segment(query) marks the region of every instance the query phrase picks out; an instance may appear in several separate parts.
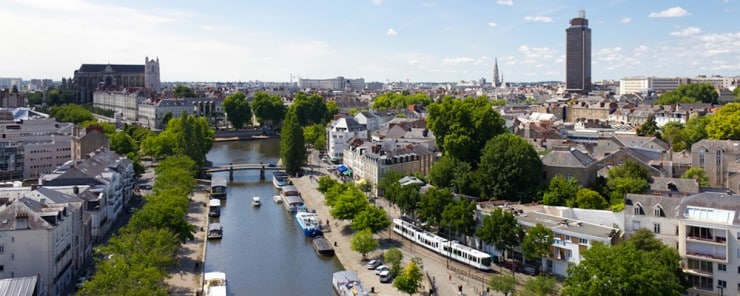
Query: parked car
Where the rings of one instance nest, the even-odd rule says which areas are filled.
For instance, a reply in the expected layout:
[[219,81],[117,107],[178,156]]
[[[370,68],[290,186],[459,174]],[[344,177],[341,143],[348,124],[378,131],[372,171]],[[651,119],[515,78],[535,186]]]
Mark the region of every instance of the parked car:
[[506,261],[501,264],[505,267],[504,268],[516,271],[520,271],[522,266],[521,267],[521,263],[517,261]]
[[369,270],[373,270],[377,268],[378,266],[382,265],[383,262],[380,260],[370,260],[366,265]]
[[379,275],[379,281],[382,283],[388,283],[392,282],[392,279],[393,277],[389,270],[383,270]]
[[539,267],[532,265],[527,265],[523,268],[522,272],[528,275],[535,276],[539,274]]
[[375,273],[376,275],[380,275],[383,271],[388,271],[391,269],[387,266],[385,265],[381,265],[376,268],[375,269]]

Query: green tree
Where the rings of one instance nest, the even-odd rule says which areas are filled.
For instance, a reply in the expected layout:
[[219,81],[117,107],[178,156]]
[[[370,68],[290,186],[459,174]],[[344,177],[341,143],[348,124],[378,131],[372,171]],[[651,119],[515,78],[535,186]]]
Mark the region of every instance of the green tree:
[[306,158],[306,152],[304,135],[294,108],[290,108],[286,116],[281,133],[281,160],[286,169],[286,172],[291,175],[300,172]]
[[44,92],[40,91],[34,91],[36,92],[31,92],[27,94],[27,98],[28,104],[29,106],[33,106],[40,105],[44,103]]
[[377,186],[380,195],[386,197],[390,202],[395,202],[396,197],[400,194],[401,186],[398,181],[406,175],[397,171],[390,170],[385,172],[380,179]]
[[626,193],[645,193],[649,187],[650,174],[648,170],[635,162],[630,160],[621,165],[613,168],[608,171],[607,187],[610,193],[611,204],[616,204],[622,202]]
[[314,149],[320,150],[324,150],[326,145],[326,130],[324,126],[320,124],[314,124],[304,128],[303,130],[306,143],[312,145]]
[[412,184],[408,185],[401,186],[398,194],[393,200],[396,205],[397,205],[403,214],[415,217],[418,204],[420,199],[420,195],[419,191],[420,187],[417,185]]
[[471,165],[456,159],[449,154],[445,154],[440,160],[434,163],[429,173],[429,178],[431,183],[438,187],[447,188],[455,187],[458,192],[466,192],[462,190],[463,186],[466,182],[465,178],[472,170]]
[[417,212],[418,217],[421,221],[425,221],[434,226],[441,226],[442,212],[440,209],[445,209],[452,201],[452,194],[449,189],[433,187],[420,196]]
[[58,106],[67,104],[71,104],[75,102],[75,96],[71,90],[63,89],[65,90],[53,89],[47,92],[46,100],[48,105],[53,106]]
[[166,128],[166,127],[170,120],[174,118],[174,114],[172,112],[168,112],[164,114],[161,120],[161,125]]
[[403,258],[403,254],[399,249],[394,247],[389,249],[385,252],[384,259],[385,264],[390,266],[390,270],[391,274],[395,277],[399,274],[401,269],[400,264]]
[[393,286],[400,291],[407,294],[411,295],[415,293],[419,288],[423,279],[423,274],[420,267],[412,260],[407,265],[399,275],[395,278],[393,282]]
[[351,228],[356,231],[359,231],[365,229],[370,229],[372,233],[377,233],[382,230],[387,229],[387,227],[391,225],[391,222],[387,216],[387,213],[383,209],[368,205],[367,207],[355,215],[351,223]]
[[323,176],[319,178],[317,190],[322,193],[325,193],[333,186],[341,184],[336,180],[332,178],[329,176]]
[[662,105],[670,105],[678,103],[699,103],[697,102],[716,104],[718,103],[719,94],[711,84],[707,83],[691,83],[689,84],[683,84],[678,86],[676,90],[667,92],[660,95],[656,103]]
[[379,242],[373,238],[372,233],[370,229],[365,229],[354,234],[351,239],[351,249],[361,254],[364,261],[365,257],[366,259],[366,254],[373,251],[379,246]]
[[735,87],[733,91],[733,93],[735,96],[736,97],[735,102],[739,102],[737,101],[740,100],[740,87]]
[[647,119],[641,126],[637,128],[637,135],[640,136],[654,136],[658,138],[660,138],[661,137],[657,123],[655,119],[655,115],[651,113],[648,117]]
[[190,98],[197,97],[197,94],[189,87],[182,85],[178,85],[174,88],[173,97],[178,98]]
[[497,136],[489,141],[483,149],[480,164],[480,170],[484,176],[483,181],[480,185],[482,198],[504,199],[523,201],[531,201],[540,184],[540,179],[542,163],[536,151],[527,141],[513,134],[506,133]]
[[707,134],[710,139],[723,140],[740,140],[740,103],[729,103],[719,108],[711,117],[706,127]]
[[498,274],[491,276],[488,282],[488,285],[492,290],[500,292],[506,295],[512,294],[515,290],[516,286],[516,280],[514,276],[510,276],[502,274]]
[[708,137],[706,127],[709,123],[712,116],[708,115],[702,116],[695,115],[691,115],[687,121],[683,133],[686,143],[686,149],[690,151],[692,145],[697,142]]
[[125,131],[121,131],[114,134],[110,137],[110,149],[120,155],[125,155],[131,152],[138,152],[139,148],[135,140],[129,135]]
[[95,121],[96,119],[90,111],[83,107],[79,105],[71,104],[60,106],[53,106],[50,111],[50,116],[55,118],[59,121],[64,122],[70,122],[76,124],[81,124],[86,121]]
[[445,206],[442,212],[440,224],[450,232],[454,230],[457,235],[463,234],[464,235],[473,235],[475,231],[476,222],[474,214],[476,207],[476,203],[465,199],[460,199],[458,200],[454,200]]
[[655,103],[657,105],[665,105],[686,104],[699,103],[700,101],[694,98],[683,96],[675,91],[671,91],[660,94]]
[[528,230],[522,241],[521,247],[524,258],[528,260],[540,260],[542,256],[550,256],[550,248],[554,241],[553,231],[549,228],[539,223],[535,225]]
[[199,166],[206,162],[206,155],[211,148],[215,137],[215,131],[209,127],[207,118],[201,117],[197,117],[194,115],[188,115],[184,110],[180,117],[171,119],[165,131],[171,131],[174,135],[176,143],[175,150],[177,154],[185,155],[196,162]]
[[[516,219],[510,211],[505,211],[500,208],[496,208],[491,214],[484,217],[482,227],[477,230],[477,236],[484,242],[495,247],[502,252],[510,252],[521,243],[524,236],[524,232],[520,225],[518,224]],[[512,267],[512,276],[515,270]]]
[[576,203],[578,208],[589,209],[597,209],[601,210],[609,208],[610,204],[608,201],[597,192],[588,188],[582,188],[577,192],[576,199]]
[[681,151],[686,150],[686,140],[684,134],[684,130],[685,128],[683,124],[679,122],[668,122],[662,127],[660,132],[663,140],[671,144],[672,151],[677,152]]
[[340,112],[340,109],[336,101],[332,100],[326,102],[326,105],[329,116],[332,117]]
[[681,260],[676,250],[663,244],[647,229],[640,229],[625,241],[617,245],[609,246],[599,243],[593,243],[590,249],[583,251],[583,258],[578,265],[570,265],[568,272],[569,276],[563,284],[563,295],[683,295],[687,288],[681,268]]
[[307,95],[299,91],[296,95],[290,109],[294,109],[297,115],[298,122],[302,126],[308,126],[314,124],[321,124],[322,126],[329,122],[331,116],[323,98],[319,94],[314,94],[310,96],[305,96]]
[[252,102],[252,109],[259,123],[263,125],[270,123],[273,124],[279,124],[285,116],[287,110],[283,103],[281,98],[277,96],[271,96],[264,92],[256,92]]
[[530,279],[525,282],[524,288],[520,295],[529,296],[554,296],[559,295],[559,288],[556,280],[554,277],[550,277],[541,275]]
[[446,97],[439,103],[433,103],[428,107],[429,113],[427,120],[427,126],[434,134],[436,143],[446,153],[457,159],[471,164],[475,169],[481,157],[481,152],[488,141],[505,131],[504,119],[494,110],[486,97],[458,99]]
[[707,175],[703,168],[697,167],[690,167],[681,177],[681,178],[686,179],[694,179],[698,182],[700,186],[705,187],[709,186],[708,176]]
[[[339,195],[330,210],[331,216],[336,219],[346,220],[353,219],[362,211],[369,207],[369,203],[364,194],[354,187],[347,187],[352,189],[351,190],[347,190]],[[370,221],[362,221],[366,223]]]
[[228,120],[231,122],[232,126],[236,129],[241,129],[246,123],[250,122],[252,115],[251,109],[249,104],[246,99],[246,96],[241,92],[237,92],[225,97],[222,104]]
[[575,178],[567,178],[557,175],[551,179],[545,192],[543,195],[543,203],[546,205],[556,205],[560,206],[565,205],[568,200],[575,200],[576,196],[580,187]]

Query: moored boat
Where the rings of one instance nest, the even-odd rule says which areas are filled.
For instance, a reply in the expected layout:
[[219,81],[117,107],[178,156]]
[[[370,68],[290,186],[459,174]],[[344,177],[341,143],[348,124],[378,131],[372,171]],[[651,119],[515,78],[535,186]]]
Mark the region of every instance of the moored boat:
[[283,201],[281,196],[280,195],[277,195],[273,196],[273,199],[275,203],[282,203]]
[[312,244],[313,247],[317,253],[317,254],[325,256],[333,256],[334,254],[334,250],[333,248],[327,239],[322,236],[318,236],[313,239]]
[[221,208],[221,200],[219,199],[214,198],[209,200],[209,216],[214,217],[218,217],[220,216]]
[[259,207],[261,206],[261,202],[260,197],[256,196],[253,196],[252,199],[252,206],[255,207]]
[[223,272],[217,272],[206,272],[204,275],[204,279],[203,294],[207,296],[227,296],[226,285],[226,274]]
[[305,235],[309,237],[313,237],[321,234],[321,223],[316,213],[309,212],[303,207],[299,207],[296,212],[295,217],[296,222],[303,233]]
[[362,285],[362,284],[358,276],[354,272],[350,271],[341,271],[333,273],[332,279],[332,286],[335,292],[340,296],[368,296],[369,294]]
[[286,185],[290,185],[289,175],[287,173],[280,171],[275,171],[272,178],[273,184],[275,188],[280,189],[284,186]]
[[292,213],[295,213],[298,207],[303,205],[303,200],[300,195],[300,193],[296,187],[292,185],[284,185],[281,190],[281,195],[283,202],[283,204],[288,211]]
[[219,223],[212,223],[208,225],[207,239],[221,239],[223,235],[223,228],[221,224]]
[[212,198],[219,198],[221,199],[226,198],[227,192],[227,179],[223,176],[219,175],[217,176],[213,176],[211,180],[211,185],[210,194]]

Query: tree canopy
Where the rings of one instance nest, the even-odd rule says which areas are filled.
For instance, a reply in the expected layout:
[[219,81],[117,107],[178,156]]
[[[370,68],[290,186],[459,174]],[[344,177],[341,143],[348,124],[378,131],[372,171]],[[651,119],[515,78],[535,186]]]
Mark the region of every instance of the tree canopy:
[[320,150],[324,150],[326,147],[326,131],[324,126],[320,124],[314,124],[304,128],[303,130],[306,143],[312,145],[314,149]]
[[255,116],[260,125],[264,125],[270,123],[276,125],[281,123],[288,109],[285,107],[281,98],[277,96],[271,96],[265,92],[255,92],[251,107]]
[[351,228],[356,231],[359,231],[365,229],[370,229],[372,233],[377,233],[391,225],[391,222],[388,217],[386,211],[380,208],[375,207],[368,204],[365,208],[354,216],[351,223]]
[[690,83],[688,84],[683,84],[678,86],[676,90],[666,92],[660,95],[656,103],[662,105],[670,105],[680,103],[699,103],[697,102],[716,104],[718,103],[719,94],[711,84],[707,83]]
[[542,256],[550,256],[550,248],[554,241],[553,231],[549,228],[539,223],[538,222],[535,226],[528,229],[523,239],[521,246],[523,256],[528,260],[536,260],[541,259]]
[[699,167],[690,167],[681,177],[681,178],[686,179],[695,179],[699,184],[699,185],[704,187],[709,186],[708,176],[707,175],[703,168]]
[[723,140],[740,140],[740,103],[729,103],[719,108],[711,117],[706,127],[707,134],[710,139]]
[[510,252],[521,243],[524,237],[524,232],[514,216],[510,211],[505,211],[500,208],[496,208],[491,214],[484,217],[482,226],[477,231],[477,236],[484,242],[495,247],[502,252]]
[[505,131],[504,120],[497,112],[493,110],[491,104],[486,97],[458,99],[446,96],[441,102],[428,105],[429,114],[427,120],[427,126],[434,134],[436,143],[446,153],[457,159],[471,164],[473,168],[477,168],[483,148],[489,140]]
[[50,110],[50,116],[62,122],[70,122],[79,125],[87,121],[96,121],[96,120],[91,111],[79,105],[73,104],[68,104],[61,106],[52,106]]
[[608,171],[608,177],[606,185],[610,193],[610,198],[611,204],[623,203],[624,196],[628,193],[644,193],[649,187],[650,174],[648,170],[635,162],[630,160],[624,162],[622,165],[614,167]]
[[330,121],[332,115],[330,114],[326,104],[321,96],[317,94],[313,94],[309,96],[302,92],[298,92],[295,97],[293,103],[290,108],[295,110],[298,122],[300,126],[308,126],[314,124],[319,124],[324,125]]
[[174,88],[173,93],[173,97],[178,98],[190,98],[197,97],[197,95],[190,87],[183,85],[178,85]]
[[638,127],[636,131],[638,136],[655,136],[659,138],[661,137],[660,133],[660,129],[658,128],[657,123],[655,119],[655,116],[652,112],[648,117],[646,121],[639,127]]
[[647,229],[640,229],[625,241],[617,245],[609,246],[597,242],[593,243],[590,249],[583,251],[583,258],[578,265],[570,265],[568,272],[569,276],[563,284],[563,295],[655,295],[684,295],[687,288],[681,266],[681,259],[676,250],[663,244]]
[[395,278],[393,282],[393,286],[400,291],[406,293],[410,295],[414,294],[419,288],[423,279],[423,274],[420,267],[412,259],[407,265],[399,275]]
[[474,214],[476,207],[476,203],[465,199],[461,199],[457,200],[453,200],[445,206],[442,212],[440,225],[450,232],[454,231],[457,234],[471,235],[475,234],[475,230],[476,222]]
[[247,102],[246,97],[242,92],[236,92],[236,93],[226,96],[223,101],[223,107],[228,119],[232,125],[236,129],[241,129],[245,124],[250,122],[252,115],[252,111],[250,107],[249,102]]
[[558,175],[556,175],[551,179],[545,192],[542,200],[545,205],[556,205],[560,206],[565,205],[570,200],[575,200],[577,194],[580,188],[580,186],[575,178],[568,178]]
[[281,147],[281,160],[286,169],[286,172],[291,175],[300,172],[302,167],[306,160],[307,151],[306,151],[304,134],[298,119],[296,108],[291,107],[286,115],[281,132],[281,139],[280,143]]
[[530,143],[518,136],[508,133],[503,133],[488,141],[483,149],[480,164],[480,168],[484,181],[480,184],[481,192],[481,197],[486,198],[527,201],[533,200],[535,192],[539,189],[540,184],[542,163],[537,153]]
[[379,245],[378,241],[372,237],[372,231],[369,229],[365,229],[354,234],[351,239],[351,250],[358,252],[362,255],[363,259],[366,257],[366,254],[376,249]]
[[432,99],[423,93],[410,94],[406,94],[394,92],[386,92],[375,97],[371,106],[372,109],[377,110],[398,109],[402,109],[406,108],[410,105],[419,105],[426,106],[432,103]]

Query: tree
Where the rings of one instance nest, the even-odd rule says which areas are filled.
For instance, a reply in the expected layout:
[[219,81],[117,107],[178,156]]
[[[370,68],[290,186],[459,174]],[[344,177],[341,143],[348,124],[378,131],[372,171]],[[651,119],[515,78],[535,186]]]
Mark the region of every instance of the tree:
[[528,230],[522,241],[521,247],[524,258],[528,260],[536,260],[541,259],[542,256],[550,256],[550,248],[554,241],[553,231],[549,228],[539,223],[536,224],[536,225]]
[[41,105],[43,104],[44,96],[44,92],[40,91],[34,91],[36,92],[31,92],[27,93],[27,97],[28,105],[32,107],[32,106]]
[[389,265],[391,274],[395,277],[399,274],[401,269],[400,266],[401,260],[403,259],[403,255],[401,251],[395,247],[389,249],[385,252],[384,259],[385,264]]
[[397,196],[393,200],[395,204],[397,204],[402,213],[410,216],[415,217],[416,210],[418,206],[418,202],[420,198],[419,187],[418,185],[411,184],[407,185],[401,186]]
[[607,187],[610,192],[611,203],[615,204],[622,201],[626,193],[644,193],[649,187],[649,182],[650,174],[648,170],[635,162],[630,160],[621,165],[613,168],[608,171]]
[[708,176],[707,175],[703,168],[697,167],[690,167],[681,177],[681,178],[686,179],[694,179],[698,182],[700,186],[705,187],[709,186]]
[[[509,252],[521,243],[524,236],[524,232],[520,225],[518,224],[516,219],[510,211],[505,211],[500,208],[496,208],[491,214],[484,217],[482,227],[477,230],[477,236],[484,242],[495,247],[500,251],[505,252]],[[512,264],[512,274],[515,272]]]
[[365,209],[356,214],[353,219],[351,223],[351,228],[356,231],[364,229],[370,229],[372,233],[377,233],[391,225],[391,222],[387,216],[387,213],[383,209],[368,205]]
[[497,136],[489,141],[483,149],[480,164],[480,169],[483,176],[483,181],[480,185],[482,197],[487,198],[526,201],[531,201],[540,184],[542,163],[536,151],[526,140],[510,133],[506,133]]
[[474,213],[476,206],[475,202],[469,201],[465,199],[457,199],[459,200],[454,200],[445,206],[443,211],[442,211],[440,224],[450,232],[455,229],[456,234],[471,235],[475,234],[475,229],[476,223]]
[[328,114],[329,114],[330,118],[339,113],[340,111],[340,109],[336,101],[332,100],[326,102],[326,106]]
[[583,251],[583,258],[578,265],[570,265],[568,269],[569,276],[563,284],[563,295],[683,295],[687,288],[681,268],[681,260],[676,250],[665,245],[654,237],[650,230],[640,229],[625,241],[617,245],[609,246],[599,243],[594,243],[590,249]]
[[294,101],[290,108],[296,111],[298,121],[301,126],[308,126],[314,124],[321,124],[322,126],[329,122],[331,116],[323,99],[320,95],[316,94],[307,97],[305,93],[300,92],[295,95]]
[[711,83],[690,83],[688,84],[683,84],[678,86],[676,90],[661,94],[656,103],[662,105],[670,105],[678,103],[696,103],[698,102],[714,104],[718,103],[719,94],[715,89]]
[[432,184],[438,187],[447,188],[455,187],[458,192],[462,192],[462,184],[465,184],[464,176],[472,171],[471,164],[463,162],[453,157],[449,154],[445,154],[440,160],[434,163],[429,173],[429,178]]
[[319,178],[317,190],[320,192],[325,194],[332,186],[339,185],[340,183],[336,180],[329,176],[323,176]]
[[576,203],[578,208],[587,209],[597,209],[601,210],[609,208],[610,204],[608,201],[597,192],[588,188],[582,188],[577,192],[576,199]]
[[397,171],[390,170],[384,173],[377,184],[377,188],[380,194],[388,199],[389,201],[394,202],[396,198],[399,194],[401,189],[401,185],[398,181],[406,175]]
[[161,120],[161,125],[166,128],[167,125],[172,118],[174,118],[174,114],[172,112],[169,112],[165,113]]
[[185,155],[196,162],[199,166],[206,162],[206,155],[211,148],[215,137],[215,131],[209,127],[207,118],[201,117],[197,117],[194,115],[188,115],[184,110],[178,118],[173,118],[168,124],[166,131],[172,132],[176,141],[175,152],[178,154]]
[[417,212],[418,217],[421,221],[425,221],[434,226],[441,226],[442,212],[440,209],[445,209],[446,206],[452,202],[452,194],[449,189],[433,187],[420,196]]
[[417,264],[412,260],[407,265],[403,270],[400,275],[395,278],[393,282],[393,286],[400,291],[407,294],[411,295],[415,293],[419,288],[423,279],[423,275],[421,270]]
[[64,122],[70,122],[76,124],[81,124],[86,121],[95,121],[96,119],[90,111],[83,107],[79,105],[72,104],[68,104],[63,106],[53,106],[50,111],[50,116],[55,118],[59,121]]
[[[342,220],[353,219],[362,211],[369,207],[369,203],[364,194],[354,187],[350,186],[351,190],[347,190],[340,194],[330,210],[330,213],[333,218]],[[370,221],[362,221],[366,223]]]
[[120,155],[125,155],[131,152],[138,152],[139,148],[135,140],[129,135],[125,131],[121,131],[114,134],[110,137],[110,149]]
[[733,91],[733,93],[735,96],[736,97],[735,102],[738,102],[740,99],[740,87],[735,87]]
[[488,141],[505,131],[504,119],[494,110],[486,97],[458,99],[446,97],[439,103],[433,103],[428,106],[429,114],[427,120],[427,126],[433,133],[437,144],[444,152],[461,161],[470,163],[473,168],[477,168],[477,164],[481,159],[481,152]]
[[351,239],[351,250],[358,252],[362,255],[363,261],[366,257],[366,254],[376,249],[379,245],[378,241],[372,237],[372,233],[370,229],[365,229],[354,234]]
[[286,114],[287,110],[283,103],[281,98],[277,96],[271,96],[264,92],[256,92],[253,99],[251,107],[259,123],[263,125],[267,123],[278,124],[282,121]]
[[648,117],[646,121],[639,127],[637,129],[637,135],[640,136],[654,136],[658,138],[660,138],[661,137],[657,123],[655,119],[655,116],[652,112]]
[[241,129],[246,123],[250,122],[252,115],[251,109],[249,104],[246,99],[246,96],[241,92],[237,92],[225,97],[222,104],[228,120],[231,122],[232,126],[236,129]]
[[740,140],[740,103],[729,103],[719,108],[711,117],[706,127],[707,134],[710,139],[723,140]]
[[690,150],[692,145],[697,142],[708,137],[706,127],[710,121],[712,115],[699,116],[694,114],[690,116],[686,123],[683,133],[686,143],[686,149]]
[[555,278],[541,275],[530,279],[525,282],[524,289],[520,295],[529,296],[551,296],[559,295],[559,290],[557,282]]
[[412,95],[408,93],[387,92],[376,96],[378,97],[373,98],[373,102],[371,108],[375,110],[400,109],[406,108],[410,105],[419,105],[426,106],[433,102],[426,94],[422,93],[417,93]]
[[686,142],[684,134],[684,130],[685,128],[683,124],[679,122],[667,122],[661,129],[661,136],[663,140],[668,142],[671,146],[673,152],[678,152],[682,151],[686,149]]
[[177,85],[174,90],[173,95],[173,97],[178,98],[190,98],[197,97],[197,94],[189,87],[182,85]]
[[565,205],[568,200],[575,200],[576,196],[580,187],[575,178],[567,178],[557,175],[551,179],[545,192],[543,195],[543,203],[546,205],[558,205],[560,206]]
[[516,280],[514,276],[510,276],[502,274],[492,275],[488,282],[489,287],[493,290],[503,293],[504,295],[508,295],[514,292],[516,287]]
[[290,108],[286,116],[281,133],[281,159],[287,173],[292,175],[300,172],[306,158],[306,152],[304,135],[297,116],[295,108]]
[[319,150],[324,150],[326,145],[326,141],[325,139],[326,135],[326,131],[324,126],[320,124],[314,124],[304,128],[303,131],[306,143],[312,145],[314,149]]

